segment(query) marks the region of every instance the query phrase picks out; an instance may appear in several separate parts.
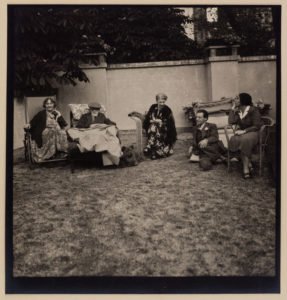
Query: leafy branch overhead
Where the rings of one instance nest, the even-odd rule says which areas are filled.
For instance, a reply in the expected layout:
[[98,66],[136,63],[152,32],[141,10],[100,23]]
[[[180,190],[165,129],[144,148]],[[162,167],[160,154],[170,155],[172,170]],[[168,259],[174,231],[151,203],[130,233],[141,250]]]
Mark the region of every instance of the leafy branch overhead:
[[89,52],[110,51],[109,47],[95,31],[93,26],[95,15],[94,9],[83,10],[70,8],[27,7],[22,7],[13,10],[14,34],[15,88],[20,90],[39,89],[46,87],[50,87],[56,83],[61,84],[76,84],[76,80],[83,81],[88,81],[87,76],[80,67],[80,63],[88,63],[91,58],[84,55]]
[[183,25],[191,20],[183,14],[181,9],[172,7],[160,6],[149,7],[141,6],[80,6],[76,7],[62,6],[27,6],[12,8],[12,13],[14,28],[15,90],[35,90],[54,85],[56,81],[59,84],[71,84],[75,85],[77,80],[82,81],[89,81],[86,75],[80,67],[80,63],[90,63],[90,57],[85,55],[86,53],[107,52],[109,62],[135,62],[178,59],[188,58],[200,55],[200,50],[195,43],[186,36]]

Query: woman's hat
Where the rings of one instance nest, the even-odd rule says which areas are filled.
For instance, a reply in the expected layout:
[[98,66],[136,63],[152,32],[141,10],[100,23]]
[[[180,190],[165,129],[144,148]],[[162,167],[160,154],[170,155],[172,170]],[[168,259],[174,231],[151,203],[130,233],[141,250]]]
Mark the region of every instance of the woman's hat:
[[88,105],[90,109],[101,109],[101,104],[100,104],[96,102],[92,103],[89,103]]

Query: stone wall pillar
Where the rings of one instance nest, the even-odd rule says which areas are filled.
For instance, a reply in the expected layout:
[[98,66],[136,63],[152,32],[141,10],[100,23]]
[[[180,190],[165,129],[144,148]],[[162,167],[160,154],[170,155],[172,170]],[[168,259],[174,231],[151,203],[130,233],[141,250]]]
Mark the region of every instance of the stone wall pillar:
[[207,57],[206,58],[206,71],[208,90],[208,101],[213,101],[221,99],[223,97],[233,97],[239,93],[239,82],[238,63],[239,57],[237,53],[238,45],[233,45],[231,46],[210,46],[206,48]]

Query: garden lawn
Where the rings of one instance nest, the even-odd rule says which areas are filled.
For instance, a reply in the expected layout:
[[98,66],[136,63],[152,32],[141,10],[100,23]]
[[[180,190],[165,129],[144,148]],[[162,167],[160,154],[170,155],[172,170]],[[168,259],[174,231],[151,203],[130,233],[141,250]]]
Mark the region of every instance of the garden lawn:
[[14,276],[90,276],[95,275],[126,276],[275,276],[275,207],[276,191],[267,175],[249,180],[242,179],[238,163],[234,163],[231,173],[227,173],[225,164],[216,164],[212,171],[201,172],[197,163],[189,163],[186,154],[189,143],[186,139],[179,139],[176,145],[174,155],[168,158],[154,161],[147,159],[135,167],[125,168],[108,168],[100,169],[90,166],[78,166],[72,175],[68,164],[42,166],[31,171],[26,163],[15,164],[13,180],[13,234]]

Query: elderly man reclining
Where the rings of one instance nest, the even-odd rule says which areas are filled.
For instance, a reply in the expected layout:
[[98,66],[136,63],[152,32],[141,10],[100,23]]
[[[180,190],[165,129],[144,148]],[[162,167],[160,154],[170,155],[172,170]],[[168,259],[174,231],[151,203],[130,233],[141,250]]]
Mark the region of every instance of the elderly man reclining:
[[94,124],[99,124],[116,125],[116,123],[107,118],[104,114],[100,112],[101,106],[101,104],[97,103],[91,103],[89,104],[90,112],[83,114],[79,120],[76,126],[78,128],[92,128]]
[[100,111],[101,106],[98,102],[89,104],[90,112],[82,115],[75,128],[70,128],[68,131],[69,136],[75,141],[77,141],[77,146],[82,153],[85,152],[95,151],[96,152],[104,152],[105,156],[102,158],[111,162],[102,162],[106,165],[113,164],[118,165],[120,161],[121,152],[121,148],[120,141],[118,137],[118,131],[115,123],[109,119],[102,113]]
[[206,171],[211,169],[213,164],[219,159],[226,161],[225,155],[227,151],[223,144],[219,139],[217,127],[215,124],[209,123],[207,122],[208,118],[208,112],[202,109],[197,111],[196,116],[196,126],[193,127],[193,138],[192,145],[189,149],[190,161],[194,161],[194,156],[199,156],[199,164],[202,169]]

